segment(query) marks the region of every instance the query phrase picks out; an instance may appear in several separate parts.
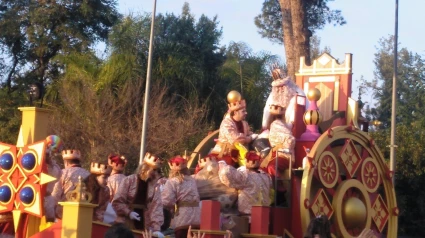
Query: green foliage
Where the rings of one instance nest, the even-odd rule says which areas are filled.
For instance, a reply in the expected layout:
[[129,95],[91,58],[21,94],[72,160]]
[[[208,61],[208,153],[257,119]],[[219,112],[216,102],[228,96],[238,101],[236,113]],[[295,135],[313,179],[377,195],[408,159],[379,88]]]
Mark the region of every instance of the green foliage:
[[248,113],[247,120],[254,129],[261,129],[262,113],[257,112],[263,110],[265,103],[271,89],[271,79],[269,67],[274,64],[279,64],[279,60],[277,56],[264,52],[254,53],[250,47],[245,42],[230,42],[226,52],[227,59],[221,69],[222,73],[221,74],[224,79],[229,82],[228,91],[233,90],[238,90],[247,101],[247,109]]
[[[396,171],[395,175],[396,181],[396,190],[398,207],[400,208],[399,223],[399,235],[420,235],[424,237],[425,233],[422,228],[422,225],[425,220],[425,210],[422,205],[425,201],[425,191],[422,189],[425,185],[425,160],[423,156],[425,152],[423,145],[425,142],[425,133],[423,130],[423,125],[417,124],[411,126],[403,125],[397,125],[396,134],[397,147],[396,152]],[[390,144],[390,129],[382,129],[370,134],[375,139],[376,143],[381,150],[385,158],[389,158],[390,152],[388,145]]]
[[26,96],[26,92],[19,90],[10,93],[4,88],[0,88],[0,106],[1,104],[0,113],[0,141],[6,143],[12,144],[16,144],[20,126],[21,124],[22,113],[17,109],[18,107],[27,106],[29,105],[29,100]]
[[155,53],[153,57],[154,67],[152,78],[164,82],[169,90],[170,95],[176,95],[183,99],[197,100],[202,104],[206,104],[208,108],[207,120],[217,123],[221,120],[223,113],[222,99],[225,98],[226,90],[226,82],[220,79],[219,68],[223,63],[225,59],[224,50],[219,47],[219,41],[223,32],[218,26],[219,23],[217,17],[209,18],[202,14],[196,22],[194,17],[189,13],[188,6],[184,5],[182,14],[178,16],[172,14],[158,15],[156,21],[157,27],[155,41]]
[[[209,18],[203,15],[196,19],[190,12],[189,4],[184,4],[181,15],[169,14],[158,14],[156,18],[151,89],[149,111],[148,150],[166,157],[196,147],[208,130],[213,130],[218,127],[227,108],[226,96],[229,91],[242,89],[244,98],[248,100],[249,122],[256,128],[260,128],[262,109],[270,88],[270,78],[268,66],[277,62],[276,56],[263,52],[255,53],[246,45],[244,55],[236,50],[245,43],[233,43],[226,48],[219,45],[222,33],[217,17]],[[54,110],[50,132],[60,135],[63,139],[67,148],[79,148],[88,160],[101,160],[112,151],[120,152],[128,156],[134,166],[137,164],[140,142],[140,135],[143,116],[143,105],[148,54],[151,19],[150,15],[128,16],[119,20],[108,36],[106,58],[100,59],[88,47],[92,41],[107,37],[99,32],[88,35],[78,30],[71,18],[66,18],[71,12],[63,12],[65,18],[58,26],[70,25],[70,29],[66,29],[66,34],[71,34],[70,41],[65,44],[55,53],[48,56],[49,73],[54,72],[54,76],[41,78],[35,77],[35,81],[43,79],[46,85],[45,107]],[[2,141],[15,143],[20,121],[20,112],[16,110],[17,106],[29,104],[25,94],[27,71],[22,70],[13,72],[15,76],[19,73],[23,77],[14,79],[11,90],[6,86],[0,92],[0,100],[2,107],[0,118],[3,134]],[[16,70],[24,64],[30,65],[29,70],[37,68],[36,62],[24,55],[33,51],[18,51],[24,56],[17,61]],[[51,42],[44,42],[48,47],[54,41],[62,42],[64,35],[49,32],[49,36],[42,36]],[[81,14],[87,16],[93,13],[87,6],[74,3],[83,8]],[[19,21],[3,22],[8,29]],[[10,56],[12,61],[18,58],[16,54]],[[59,6],[52,6],[52,12]],[[46,51],[36,51],[42,55]],[[50,20],[57,16],[50,16]]]
[[[259,33],[263,38],[267,38],[273,42],[283,44],[282,15],[281,6],[280,8],[279,0],[264,0],[262,9],[262,13],[256,16],[254,21]],[[328,2],[333,0],[320,0],[318,1],[305,1],[306,14],[307,18],[307,25],[312,34],[321,29],[327,24],[333,23],[334,26],[339,25],[344,25],[346,22],[342,16],[340,10],[331,10],[328,6]]]
[[[396,165],[395,182],[398,206],[401,212],[399,216],[399,235],[406,235],[425,236],[422,225],[425,220],[425,210],[422,205],[425,201],[425,193],[422,188],[425,184],[425,160],[424,155],[425,133],[423,129],[425,125],[423,106],[425,102],[424,93],[425,72],[424,61],[421,56],[409,51],[405,48],[401,48],[398,53],[398,64],[396,106],[396,138],[395,143],[398,147],[396,149]],[[363,86],[372,91],[374,98],[377,102],[376,108],[371,104],[366,112],[369,119],[377,119],[383,123],[372,135],[386,158],[390,158],[390,151],[388,145],[390,145],[390,133],[392,96],[393,64],[394,55],[393,36],[379,40],[379,46],[375,55],[375,79],[371,81],[366,81]]]
[[[398,53],[398,70],[397,81],[396,108],[397,112],[396,123],[401,124],[410,125],[415,122],[423,120],[425,113],[423,110],[425,103],[425,68],[424,66],[425,60],[419,55],[409,51],[405,48],[401,48]],[[389,128],[391,121],[392,89],[393,81],[393,68],[394,50],[393,37],[391,36],[386,38],[382,38],[379,42],[379,47],[374,59],[375,67],[375,79],[365,83],[365,86],[371,89],[374,97],[378,102],[377,106],[370,105],[370,111],[371,117],[375,118],[382,122],[382,128]]]
[[10,91],[16,90],[15,85],[17,81],[23,81],[27,85],[34,82],[44,83],[56,80],[60,73],[59,66],[50,61],[57,55],[66,54],[73,51],[83,52],[88,50],[93,42],[106,39],[110,28],[118,19],[119,15],[116,9],[116,0],[72,1],[68,0],[51,2],[44,1],[4,0],[0,4],[0,45],[8,59],[7,66],[7,71],[0,75],[0,79]]

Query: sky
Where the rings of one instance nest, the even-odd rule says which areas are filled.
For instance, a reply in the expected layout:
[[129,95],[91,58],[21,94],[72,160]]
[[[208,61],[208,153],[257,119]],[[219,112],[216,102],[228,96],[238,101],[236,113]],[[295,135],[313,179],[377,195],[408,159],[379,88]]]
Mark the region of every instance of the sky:
[[[331,55],[338,59],[344,59],[345,53],[353,53],[353,90],[352,97],[357,99],[358,93],[358,81],[362,75],[368,82],[374,78],[374,56],[379,39],[394,34],[395,30],[395,0],[330,0],[329,5],[330,9],[340,10],[347,23],[342,26],[327,25],[324,29],[318,30],[317,34],[321,40],[321,47],[328,46],[331,50]],[[221,45],[227,45],[232,41],[237,42],[242,41],[248,44],[254,52],[267,51],[284,59],[284,45],[275,44],[260,36],[254,23],[254,17],[261,13],[263,0],[157,0],[156,13],[171,13],[180,14],[184,2],[188,2],[192,13],[197,18],[203,14],[209,17],[217,16],[223,31]],[[425,15],[423,11],[425,7],[425,0],[400,0],[399,5],[398,35],[399,43],[399,48],[404,47],[413,52],[425,56]],[[152,12],[154,0],[118,0],[118,7],[121,14]],[[367,94],[362,96],[362,101],[371,101],[371,95]]]

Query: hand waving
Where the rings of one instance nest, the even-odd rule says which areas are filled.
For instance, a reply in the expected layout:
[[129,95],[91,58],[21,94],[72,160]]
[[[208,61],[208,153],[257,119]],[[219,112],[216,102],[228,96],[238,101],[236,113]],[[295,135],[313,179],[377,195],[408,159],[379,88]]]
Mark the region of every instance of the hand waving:
[[188,238],[204,238],[205,234],[206,233],[202,233],[202,236],[200,230],[199,232],[199,229],[197,234],[191,232],[191,226],[189,226],[187,237]]
[[130,212],[129,217],[131,220],[135,220],[140,221],[140,215],[138,213],[134,212]]
[[145,229],[145,231],[142,231],[142,237],[145,238],[152,238],[152,231],[149,231]]

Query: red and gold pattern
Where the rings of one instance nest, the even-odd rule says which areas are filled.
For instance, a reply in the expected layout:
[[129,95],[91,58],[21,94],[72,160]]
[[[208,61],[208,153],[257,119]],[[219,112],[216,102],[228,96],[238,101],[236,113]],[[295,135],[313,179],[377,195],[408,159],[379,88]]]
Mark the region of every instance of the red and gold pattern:
[[361,163],[361,158],[354,145],[352,141],[348,139],[347,139],[345,144],[341,150],[341,151],[339,155],[347,172],[348,172],[349,178],[353,177],[353,176],[357,170]]
[[322,183],[326,188],[330,188],[334,187],[338,180],[339,173],[339,169],[337,160],[333,154],[329,152],[324,152],[319,159],[318,166],[318,172],[320,179]]
[[[300,195],[300,202],[305,205],[300,207],[301,229],[305,231],[312,218],[321,213],[332,217],[331,222],[332,235],[336,237],[357,237],[363,229],[370,229],[378,234],[384,234],[388,237],[397,237],[398,209],[396,201],[395,190],[390,178],[387,176],[389,169],[384,158],[378,148],[370,143],[371,139],[368,134],[357,129],[347,130],[347,126],[340,126],[331,128],[332,133],[325,132],[316,141],[309,154],[312,159],[312,166],[304,170]],[[333,215],[329,215],[333,209]]]
[[187,167],[187,160],[184,158],[180,156],[176,156],[169,160],[169,165],[171,170],[176,171],[178,171],[182,169]]
[[334,212],[333,208],[326,194],[323,189],[319,189],[310,207],[310,209],[314,216],[325,215],[326,215],[330,220]]
[[0,143],[0,180],[1,184],[0,189],[0,213],[12,211],[14,218],[15,230],[16,230],[22,213],[27,213],[41,218],[44,214],[43,204],[43,199],[45,194],[47,183],[57,179],[47,174],[47,167],[44,159],[45,151],[45,141],[41,141],[36,143],[22,147]]
[[361,178],[366,190],[371,193],[372,193],[376,192],[381,182],[378,163],[370,157],[369,157],[364,160],[364,161],[362,165],[361,172]]
[[381,196],[379,194],[372,206],[372,218],[380,233],[383,229],[387,223],[389,216],[390,215],[387,207],[384,201]]

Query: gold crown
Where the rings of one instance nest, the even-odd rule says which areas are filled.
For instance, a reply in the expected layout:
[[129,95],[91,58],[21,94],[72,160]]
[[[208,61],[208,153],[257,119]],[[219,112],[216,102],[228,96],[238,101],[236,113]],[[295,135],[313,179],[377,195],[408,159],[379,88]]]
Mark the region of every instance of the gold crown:
[[62,152],[62,156],[64,160],[76,159],[81,160],[81,152],[78,150],[72,149],[68,149],[70,150],[63,150]]
[[277,80],[283,78],[284,76],[283,72],[282,71],[280,68],[275,68],[272,70],[272,74],[273,80]]
[[187,161],[184,157],[180,156],[177,156],[173,158],[168,161],[171,170],[178,171],[182,169],[187,167]]
[[109,175],[111,173],[112,169],[111,167],[105,164],[94,162],[92,162],[90,168],[90,173],[100,175]]
[[199,167],[202,168],[206,165],[206,163],[210,162],[211,161],[217,161],[217,158],[213,156],[207,156],[203,158],[199,158],[198,163],[199,163]]
[[270,113],[274,115],[283,115],[285,111],[284,108],[278,105],[270,105]]
[[228,105],[229,110],[232,111],[236,111],[241,109],[246,108],[246,103],[244,99],[239,101],[234,102],[230,102]]
[[151,167],[155,168],[160,168],[162,164],[162,160],[158,157],[148,152],[145,155],[143,162],[150,166]]

